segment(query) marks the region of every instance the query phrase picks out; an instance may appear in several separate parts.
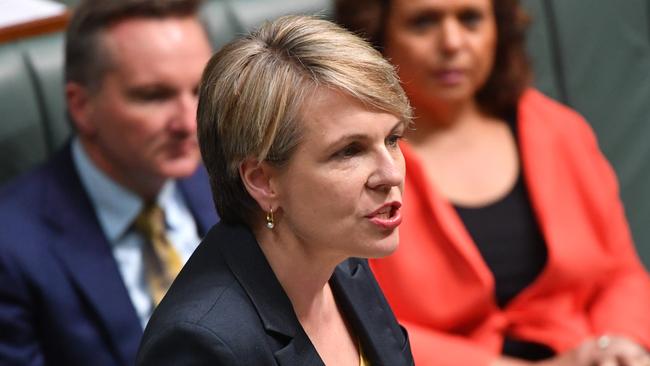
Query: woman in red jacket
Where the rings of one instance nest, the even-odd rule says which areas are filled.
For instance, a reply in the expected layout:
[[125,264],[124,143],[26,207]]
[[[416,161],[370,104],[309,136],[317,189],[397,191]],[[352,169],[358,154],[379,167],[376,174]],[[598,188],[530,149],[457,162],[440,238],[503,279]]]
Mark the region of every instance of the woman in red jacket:
[[337,7],[338,21],[368,37],[397,67],[403,85],[414,107],[416,127],[402,146],[407,166],[407,173],[399,251],[390,257],[370,263],[400,322],[408,328],[417,365],[526,365],[535,362],[546,365],[650,365],[646,349],[650,344],[650,278],[637,257],[622,208],[614,172],[598,148],[590,127],[578,114],[527,87],[529,70],[524,51],[525,17],[516,0],[338,0]]

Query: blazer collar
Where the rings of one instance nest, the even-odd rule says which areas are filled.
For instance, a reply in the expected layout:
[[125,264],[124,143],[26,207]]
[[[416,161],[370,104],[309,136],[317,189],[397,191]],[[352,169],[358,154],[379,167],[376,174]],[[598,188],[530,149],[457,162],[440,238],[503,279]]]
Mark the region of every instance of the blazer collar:
[[[273,353],[279,365],[323,365],[323,362],[299,322],[293,310],[292,304],[271,268],[250,230],[242,226],[233,227],[225,224],[220,224],[215,227],[214,238],[226,244],[218,246],[232,272],[251,300],[259,316],[268,335],[277,342],[278,348]],[[350,259],[337,266],[330,282],[337,302],[359,338],[364,352],[372,364],[404,365],[413,363],[404,359],[404,347],[405,339],[365,260]]]
[[142,332],[140,323],[113,257],[109,244],[103,233],[92,207],[73,165],[69,143],[64,150],[56,155],[48,165],[51,172],[45,185],[42,216],[52,229],[51,248],[67,270],[71,279],[79,289],[80,295],[86,299],[96,313],[99,325],[109,334],[109,346],[123,364],[133,364]]
[[220,245],[219,248],[232,272],[249,297],[259,315],[267,334],[277,343],[278,347],[274,352],[278,365],[324,365],[300,324],[293,310],[291,302],[276,277],[250,230],[242,226],[228,226],[220,223],[216,228],[215,237],[227,245]]
[[337,267],[330,282],[333,291],[339,305],[360,341],[364,353],[371,365],[405,365],[412,364],[412,360],[404,359],[405,355],[410,358],[410,350],[405,353],[404,348],[405,337],[373,276],[365,259],[352,258],[344,262]]

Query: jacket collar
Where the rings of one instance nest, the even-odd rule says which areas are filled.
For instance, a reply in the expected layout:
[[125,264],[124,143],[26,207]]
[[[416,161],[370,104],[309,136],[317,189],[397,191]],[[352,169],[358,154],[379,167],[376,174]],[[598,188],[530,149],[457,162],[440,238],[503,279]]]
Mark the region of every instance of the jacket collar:
[[[219,248],[232,272],[247,294],[260,317],[267,334],[277,342],[278,348],[273,352],[279,365],[323,365],[323,362],[300,324],[293,310],[292,304],[271,268],[252,233],[243,226],[234,227],[221,224],[215,228],[214,237],[225,243],[237,245],[221,245]],[[337,302],[361,342],[364,352],[372,364],[381,364],[402,365],[412,363],[403,359],[405,339],[365,260],[350,259],[337,266],[330,282]],[[370,303],[369,299],[379,299]]]
[[242,226],[229,226],[220,224],[215,228],[214,235],[221,242],[231,244],[218,246],[235,277],[249,297],[258,314],[267,333],[276,343],[279,347],[273,352],[279,365],[324,365],[301,326],[293,310],[291,302],[276,277],[250,230]]
[[55,156],[49,165],[51,172],[44,193],[43,217],[52,229],[51,247],[60,261],[64,264],[72,281],[78,288],[81,296],[85,298],[95,312],[99,325],[108,333],[109,346],[121,364],[133,364],[142,332],[139,319],[131,303],[130,298],[121,278],[119,270],[111,252],[109,243],[103,233],[88,197],[75,170],[71,157],[70,144],[66,148]]
[[333,291],[339,305],[360,341],[362,349],[370,364],[375,365],[409,365],[413,363],[410,349],[404,345],[407,341],[379,287],[365,259],[354,258],[341,263],[336,269],[330,282]]

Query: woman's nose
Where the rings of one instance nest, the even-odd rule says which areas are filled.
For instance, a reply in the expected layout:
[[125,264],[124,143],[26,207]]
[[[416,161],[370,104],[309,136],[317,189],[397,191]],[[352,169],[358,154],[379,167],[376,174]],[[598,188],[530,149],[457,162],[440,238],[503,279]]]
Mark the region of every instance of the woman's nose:
[[462,45],[463,41],[463,29],[461,25],[457,19],[451,18],[447,18],[443,20],[440,30],[440,46],[442,50],[446,53],[453,53],[457,51]]
[[367,186],[372,189],[380,189],[389,190],[393,187],[402,185],[405,176],[404,159],[401,151],[389,151],[387,150],[382,153],[378,159],[376,167],[368,179]]

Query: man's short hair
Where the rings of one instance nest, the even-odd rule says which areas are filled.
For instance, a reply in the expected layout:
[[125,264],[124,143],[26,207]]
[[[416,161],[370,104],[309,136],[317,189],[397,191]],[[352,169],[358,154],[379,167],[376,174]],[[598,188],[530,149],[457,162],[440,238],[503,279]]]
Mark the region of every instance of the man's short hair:
[[82,0],[75,10],[66,31],[65,54],[65,81],[78,83],[94,91],[99,88],[106,72],[112,65],[111,56],[102,43],[102,32],[112,25],[123,20],[135,18],[147,18],[188,17],[197,15],[201,0]]

